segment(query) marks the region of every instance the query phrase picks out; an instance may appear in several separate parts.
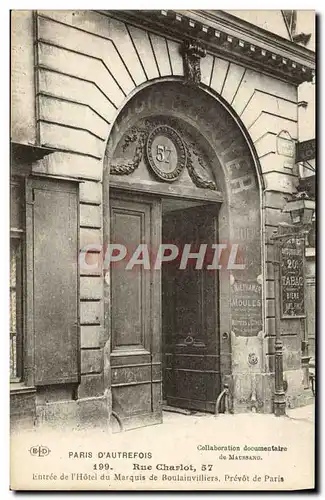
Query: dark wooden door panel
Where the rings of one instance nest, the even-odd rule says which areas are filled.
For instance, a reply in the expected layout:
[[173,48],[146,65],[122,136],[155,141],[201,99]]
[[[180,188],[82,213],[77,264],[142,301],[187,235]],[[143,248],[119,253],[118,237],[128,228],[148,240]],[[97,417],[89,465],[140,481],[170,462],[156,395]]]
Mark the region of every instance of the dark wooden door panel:
[[[170,405],[206,411],[213,411],[215,401],[220,391],[220,368],[217,300],[218,279],[217,271],[206,270],[206,261],[201,269],[195,269],[196,261],[190,259],[185,269],[179,269],[179,260],[172,263],[166,263],[163,269],[162,287],[163,317],[163,337],[164,397]],[[213,207],[198,207],[180,211],[174,211],[163,218],[163,242],[176,244],[182,249],[185,244],[191,244],[191,252],[199,252],[200,243],[210,245],[217,242],[217,229],[216,225],[217,209]]]
[[[113,349],[131,347],[148,348],[148,331],[150,327],[150,316],[147,310],[147,306],[150,301],[150,277],[143,266],[136,266],[131,270],[126,269],[128,259],[113,264],[111,269],[112,291],[112,311]],[[147,242],[150,246],[150,237],[151,209],[150,205],[131,202],[116,200],[111,208],[111,242],[123,245],[127,248],[127,257],[131,256],[139,244]]]
[[150,255],[159,244],[161,237],[161,219],[160,202],[151,198],[130,196],[115,193],[111,195],[110,209],[111,243],[123,244],[127,249],[127,254],[124,260],[111,265],[111,320],[112,336],[111,377],[113,401],[113,409],[117,412],[126,428],[132,428],[137,426],[161,421],[161,373],[160,270],[147,269],[142,265],[135,265],[131,270],[126,267],[139,244],[147,244]]

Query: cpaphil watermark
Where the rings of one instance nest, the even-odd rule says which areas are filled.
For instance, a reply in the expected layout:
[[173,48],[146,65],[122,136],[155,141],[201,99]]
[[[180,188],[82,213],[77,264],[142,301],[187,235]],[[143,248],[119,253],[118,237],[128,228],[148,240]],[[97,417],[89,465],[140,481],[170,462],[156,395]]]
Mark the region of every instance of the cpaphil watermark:
[[167,263],[173,265],[180,270],[184,270],[188,267],[192,267],[196,270],[207,269],[208,271],[221,270],[244,270],[245,266],[242,248],[236,243],[229,244],[225,243],[207,244],[187,244],[179,245],[172,243],[163,243],[154,249],[145,243],[141,243],[132,248],[120,243],[112,243],[104,246],[97,244],[91,244],[87,245],[80,250],[79,259],[79,265],[81,270],[88,271],[107,271],[111,266],[123,264],[125,270],[130,271],[138,268],[139,266],[145,270],[159,270]]

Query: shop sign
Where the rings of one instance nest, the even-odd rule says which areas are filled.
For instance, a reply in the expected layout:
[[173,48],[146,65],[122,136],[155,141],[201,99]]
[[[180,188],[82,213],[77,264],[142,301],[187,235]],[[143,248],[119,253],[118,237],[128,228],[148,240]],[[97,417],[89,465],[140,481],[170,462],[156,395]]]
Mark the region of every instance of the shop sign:
[[315,158],[316,143],[315,139],[311,139],[311,140],[304,141],[302,142],[298,142],[296,146],[296,160],[297,162],[301,162],[311,160]]
[[294,236],[282,242],[280,248],[280,280],[281,302],[281,314],[282,318],[300,318],[305,316],[304,291],[304,239],[301,237]]
[[235,281],[232,286],[231,293],[232,327],[231,327],[233,332],[238,336],[256,336],[263,328],[262,323],[261,312],[262,302],[261,298],[262,290],[261,284],[255,279],[247,279],[244,281]]

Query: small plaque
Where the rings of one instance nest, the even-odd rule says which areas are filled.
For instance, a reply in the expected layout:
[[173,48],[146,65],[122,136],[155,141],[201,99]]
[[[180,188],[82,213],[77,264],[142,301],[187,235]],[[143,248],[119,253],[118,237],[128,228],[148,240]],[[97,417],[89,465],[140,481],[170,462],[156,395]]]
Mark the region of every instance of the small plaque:
[[171,182],[175,181],[181,174],[186,164],[186,150],[183,142],[180,136],[172,127],[165,125],[159,125],[148,136],[146,147],[146,153],[148,164],[157,176],[164,181]]
[[248,364],[252,366],[256,365],[258,362],[258,358],[256,354],[254,353],[249,353],[248,358]]
[[278,134],[277,139],[277,152],[278,154],[286,157],[293,158],[295,157],[295,142],[292,138],[288,131],[283,130]]

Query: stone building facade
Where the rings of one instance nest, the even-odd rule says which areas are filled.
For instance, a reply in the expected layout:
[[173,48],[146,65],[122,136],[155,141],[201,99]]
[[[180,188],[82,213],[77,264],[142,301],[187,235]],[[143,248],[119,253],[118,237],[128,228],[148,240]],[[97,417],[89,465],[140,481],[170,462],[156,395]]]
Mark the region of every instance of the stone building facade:
[[[236,14],[223,11],[13,11],[12,18],[11,226],[12,230],[11,290],[14,309],[11,331],[11,421],[27,426],[64,421],[79,425],[109,425],[113,415],[125,428],[161,422],[162,403],[211,412],[225,383],[230,387],[232,411],[273,412],[274,348],[278,296],[275,291],[273,233],[280,222],[290,222],[282,207],[296,193],[300,174],[293,150],[298,139],[299,86],[314,79],[315,53],[293,41],[280,11],[263,27]],[[119,265],[105,267],[103,255],[110,243],[124,243],[129,250],[142,242],[156,249],[161,242],[176,242],[222,243],[230,258],[233,245],[243,253],[234,267],[194,275],[190,270],[181,279],[175,271],[148,269],[132,274]],[[287,405],[304,405],[312,396],[306,379],[303,359],[307,332],[304,318],[279,319],[284,348],[283,355]]]

